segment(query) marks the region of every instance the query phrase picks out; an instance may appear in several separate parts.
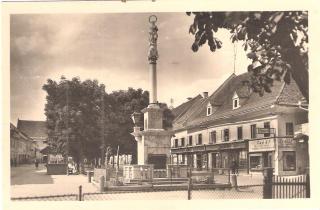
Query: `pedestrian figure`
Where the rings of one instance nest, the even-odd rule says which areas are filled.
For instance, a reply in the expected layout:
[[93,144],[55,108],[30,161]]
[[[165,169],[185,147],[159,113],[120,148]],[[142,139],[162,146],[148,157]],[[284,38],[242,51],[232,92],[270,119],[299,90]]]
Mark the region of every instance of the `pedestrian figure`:
[[231,170],[232,174],[238,174],[238,166],[236,161],[234,159],[231,164]]
[[35,165],[36,169],[38,169],[38,165],[39,165],[37,158],[35,161]]

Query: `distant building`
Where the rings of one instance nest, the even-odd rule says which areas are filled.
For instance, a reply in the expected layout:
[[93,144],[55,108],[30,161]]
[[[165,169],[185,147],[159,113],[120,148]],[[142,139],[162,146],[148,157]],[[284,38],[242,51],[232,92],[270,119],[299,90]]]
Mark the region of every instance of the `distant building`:
[[36,153],[35,154],[36,149],[36,145],[34,141],[24,133],[20,131],[11,123],[10,124],[10,160],[11,166],[13,166],[21,164],[30,163],[34,160]]
[[36,142],[36,149],[37,147],[36,155],[39,160],[45,161],[44,158],[44,156],[40,151],[44,149],[48,146],[47,141],[48,137],[47,130],[47,126],[45,121],[40,121],[22,120],[18,119],[17,126],[18,129],[26,134]]
[[308,169],[309,159],[307,141],[302,141],[294,139],[294,134],[297,133],[296,128],[303,124],[308,123],[308,111],[300,106],[304,98],[293,79],[288,85],[283,82],[274,81],[271,93],[265,93],[262,97],[257,93],[252,92],[248,84],[249,74],[245,73],[238,76],[232,74],[210,97],[206,92],[191,99],[172,110],[175,117],[173,124],[174,137],[171,140],[171,163],[188,165],[198,169],[225,168],[229,168],[235,160],[240,170],[247,173],[261,172],[266,167],[273,167],[275,174],[284,175],[291,175],[303,173]]

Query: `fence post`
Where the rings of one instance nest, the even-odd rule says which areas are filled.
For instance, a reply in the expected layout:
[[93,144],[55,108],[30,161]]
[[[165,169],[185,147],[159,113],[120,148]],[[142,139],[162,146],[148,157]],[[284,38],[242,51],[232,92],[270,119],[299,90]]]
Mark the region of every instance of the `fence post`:
[[263,194],[263,198],[266,199],[272,199],[272,182],[273,172],[273,168],[264,168],[263,173],[264,177]]
[[306,175],[306,198],[310,198],[310,177],[308,172]]
[[192,180],[191,175],[188,180],[188,200],[191,200],[191,196],[192,186]]
[[89,171],[87,171],[88,183],[91,183],[91,172]]
[[81,201],[82,201],[82,185],[80,185],[79,188],[78,200]]

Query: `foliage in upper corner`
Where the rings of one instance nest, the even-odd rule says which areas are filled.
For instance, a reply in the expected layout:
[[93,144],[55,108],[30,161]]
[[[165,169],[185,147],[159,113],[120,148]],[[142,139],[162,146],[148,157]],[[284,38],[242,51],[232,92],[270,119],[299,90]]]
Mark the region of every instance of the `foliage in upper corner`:
[[274,80],[279,80],[283,79],[286,83],[290,83],[291,76],[296,82],[305,98],[308,100],[309,91],[308,86],[309,81],[308,76],[308,13],[305,11],[277,11],[273,12],[268,12],[187,12],[187,15],[194,15],[194,20],[190,27],[189,32],[194,35],[195,39],[191,49],[196,53],[200,47],[207,43],[211,51],[214,52],[222,47],[222,42],[214,35],[218,30],[222,28],[228,29],[231,33],[231,37],[232,42],[239,41],[243,41],[245,51],[249,50],[247,57],[253,61],[248,67],[248,71],[251,75],[251,86],[254,92],[258,92],[261,96],[266,92],[271,92],[271,88]]

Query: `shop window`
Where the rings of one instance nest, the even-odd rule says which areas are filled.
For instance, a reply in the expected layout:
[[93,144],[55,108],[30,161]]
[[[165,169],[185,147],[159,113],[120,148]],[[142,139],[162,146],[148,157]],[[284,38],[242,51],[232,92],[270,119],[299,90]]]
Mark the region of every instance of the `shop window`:
[[197,145],[201,145],[202,143],[202,134],[198,134]]
[[254,125],[251,125],[251,138],[254,139],[256,138],[256,124],[252,124]]
[[296,155],[294,151],[284,151],[283,154],[283,170],[286,171],[295,171],[296,169]]
[[185,164],[185,154],[182,154],[181,156],[181,160],[180,164]]
[[203,164],[202,155],[201,154],[197,154],[196,157],[197,168],[202,168],[202,164],[203,166],[202,162]]
[[243,132],[242,127],[237,127],[237,134],[238,140],[242,140],[243,138]]
[[239,168],[243,169],[247,168],[247,151],[243,150],[242,149],[239,153]]
[[265,137],[270,137],[270,122],[264,122],[264,128],[268,128],[269,129],[269,133],[265,133],[264,136]]
[[185,146],[185,138],[181,138],[181,146]]
[[293,136],[294,134],[293,123],[289,122],[290,123],[286,123],[286,136]]
[[189,136],[188,139],[188,145],[192,146],[191,145],[193,144],[192,140],[193,142],[192,136]]
[[262,169],[262,156],[258,155],[260,156],[256,155],[256,156],[251,155],[250,158],[250,169],[253,170],[258,170]]
[[216,131],[212,131],[211,133],[210,131],[209,143],[211,144],[215,144],[216,142]]
[[174,147],[178,147],[178,139],[174,139]]
[[229,129],[224,129],[224,141],[229,141]]

